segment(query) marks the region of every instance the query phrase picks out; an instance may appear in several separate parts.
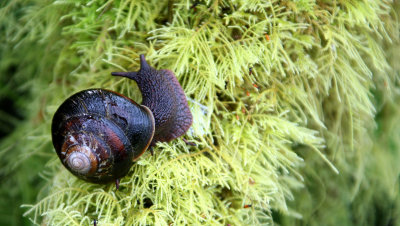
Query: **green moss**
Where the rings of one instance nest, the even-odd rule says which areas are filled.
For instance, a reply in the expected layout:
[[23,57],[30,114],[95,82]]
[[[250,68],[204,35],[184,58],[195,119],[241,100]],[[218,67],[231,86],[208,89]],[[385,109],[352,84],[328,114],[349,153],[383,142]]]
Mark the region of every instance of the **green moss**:
[[[1,176],[7,186],[1,189],[1,203],[7,203],[10,186],[16,188],[14,192],[27,217],[37,224],[62,225],[89,225],[95,218],[101,225],[164,224],[252,225],[269,223],[319,225],[355,224],[399,224],[399,197],[397,192],[400,170],[395,163],[399,161],[398,124],[399,110],[395,103],[399,100],[399,31],[396,13],[399,6],[389,1],[200,1],[195,4],[189,1],[83,1],[78,0],[30,1],[15,0],[2,3],[0,11],[0,29],[5,35],[1,36],[1,93],[17,102],[22,115],[12,125],[16,129],[0,142]],[[196,147],[187,146],[181,139],[156,145],[154,157],[147,153],[133,166],[129,174],[121,180],[120,190],[115,192],[114,185],[89,184],[74,177],[62,167],[51,146],[50,123],[52,115],[63,100],[74,92],[93,87],[100,87],[118,91],[140,102],[140,94],[134,82],[110,77],[110,71],[138,70],[138,54],[145,54],[151,66],[174,71],[186,93],[195,121],[186,138],[196,143]],[[20,209],[8,208],[16,217],[9,220],[1,219],[5,223],[19,223]],[[5,122],[10,114],[0,114]]]

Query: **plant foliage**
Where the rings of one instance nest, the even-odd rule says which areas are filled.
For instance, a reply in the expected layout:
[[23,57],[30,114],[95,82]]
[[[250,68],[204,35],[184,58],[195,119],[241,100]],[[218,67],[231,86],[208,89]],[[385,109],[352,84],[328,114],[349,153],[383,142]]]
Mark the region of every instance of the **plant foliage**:
[[[399,31],[397,15],[399,6],[391,1],[257,0],[205,0],[201,1],[177,0],[89,0],[15,0],[0,3],[0,50],[1,94],[10,98],[19,110],[18,116],[1,109],[0,122],[11,122],[0,127],[0,132],[14,129],[0,142],[0,176],[5,181],[0,192],[1,203],[7,203],[10,197],[18,198],[17,208],[0,207],[6,211],[0,223],[25,223],[17,218],[22,212],[35,224],[58,225],[90,225],[95,220],[101,225],[216,225],[305,224],[309,225],[368,224],[400,224],[400,199],[398,194],[400,169],[396,163],[400,162],[399,91]],[[101,87],[121,92],[140,103],[140,94],[134,82],[111,77],[109,72],[135,70],[139,68],[138,54],[145,54],[149,63],[159,69],[169,69],[174,71],[187,96],[194,119],[192,127],[185,137],[198,146],[187,146],[181,139],[157,144],[154,155],[144,154],[121,181],[120,190],[116,191],[113,184],[103,185],[90,184],[74,177],[62,167],[51,145],[50,125],[52,116],[63,100],[78,90]],[[8,213],[16,216],[7,220]]]

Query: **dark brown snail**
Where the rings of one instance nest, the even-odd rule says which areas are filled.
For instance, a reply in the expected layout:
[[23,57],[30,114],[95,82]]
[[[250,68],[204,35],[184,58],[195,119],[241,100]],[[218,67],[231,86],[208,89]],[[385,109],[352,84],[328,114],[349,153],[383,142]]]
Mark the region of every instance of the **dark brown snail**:
[[122,95],[112,91],[103,89],[92,89],[80,91],[65,100],[55,113],[52,123],[52,138],[55,149],[63,165],[72,173],[82,179],[95,183],[107,183],[113,181],[117,181],[127,174],[134,161],[143,154],[146,149],[158,142],[168,142],[186,133],[192,123],[192,115],[189,109],[185,95],[173,72],[166,70],[157,70],[149,66],[145,60],[144,55],[140,55],[141,65],[139,72],[113,72],[112,75],[126,77],[136,81],[142,94],[142,105],[139,105],[132,100]]

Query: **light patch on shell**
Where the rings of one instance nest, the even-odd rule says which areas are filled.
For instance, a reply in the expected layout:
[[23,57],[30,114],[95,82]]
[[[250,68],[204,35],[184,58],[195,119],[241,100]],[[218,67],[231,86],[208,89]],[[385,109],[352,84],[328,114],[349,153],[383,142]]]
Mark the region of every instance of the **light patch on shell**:
[[85,153],[79,152],[72,152],[67,158],[67,163],[71,170],[80,174],[85,174],[89,171],[91,167],[90,160],[89,155],[88,157]]
[[101,161],[99,165],[99,168],[107,165],[107,161]]
[[[76,140],[74,136],[70,135],[68,135],[66,139],[66,141],[70,144],[67,146],[72,146],[77,145],[79,144],[77,140]],[[67,148],[62,148],[60,154],[64,156],[66,155],[69,148],[69,147]]]
[[97,167],[97,160],[95,155],[92,151],[92,147],[85,145],[88,143],[84,142],[83,143],[85,144],[75,145],[71,146],[67,151],[67,155],[65,158],[64,163],[74,172],[82,175],[86,175],[91,174],[96,171]]
[[70,135],[69,135],[67,139],[70,140],[68,141],[74,144],[78,143],[74,136]]

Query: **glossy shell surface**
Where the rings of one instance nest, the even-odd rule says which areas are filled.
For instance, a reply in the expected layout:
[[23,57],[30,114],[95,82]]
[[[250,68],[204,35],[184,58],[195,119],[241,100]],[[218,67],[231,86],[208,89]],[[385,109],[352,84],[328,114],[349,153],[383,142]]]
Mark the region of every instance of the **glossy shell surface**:
[[52,123],[52,134],[53,144],[62,163],[69,171],[78,177],[85,180],[96,183],[107,183],[125,176],[132,164],[147,148],[150,144],[152,140],[155,128],[155,123],[151,112],[147,107],[139,105],[128,98],[109,90],[101,89],[92,89],[79,92],[73,95],[64,102],[55,113]]

